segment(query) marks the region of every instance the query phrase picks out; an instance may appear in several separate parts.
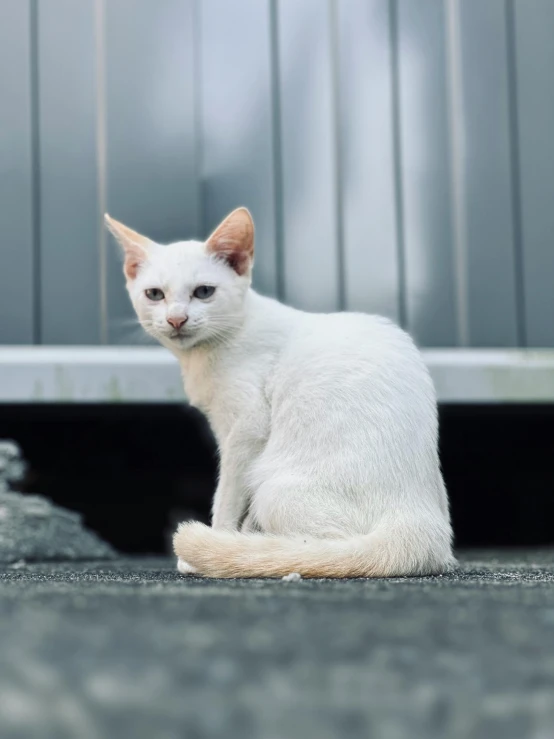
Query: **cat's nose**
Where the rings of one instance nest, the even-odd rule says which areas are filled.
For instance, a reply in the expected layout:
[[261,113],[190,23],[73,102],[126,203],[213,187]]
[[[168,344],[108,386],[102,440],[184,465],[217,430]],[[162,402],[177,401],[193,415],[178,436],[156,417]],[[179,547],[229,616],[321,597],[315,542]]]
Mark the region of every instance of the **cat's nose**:
[[174,317],[174,318],[169,317],[168,316],[167,321],[175,330],[179,330],[186,322],[188,320],[187,317],[183,318],[178,318]]

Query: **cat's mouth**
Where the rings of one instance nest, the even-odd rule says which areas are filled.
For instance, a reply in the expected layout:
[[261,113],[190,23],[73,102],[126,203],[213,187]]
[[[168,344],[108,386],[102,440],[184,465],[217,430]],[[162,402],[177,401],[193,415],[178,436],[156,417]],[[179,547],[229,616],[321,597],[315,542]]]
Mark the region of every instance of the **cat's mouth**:
[[169,337],[170,339],[176,341],[180,341],[191,337],[192,336],[192,332],[188,331],[175,331],[171,333],[170,332]]

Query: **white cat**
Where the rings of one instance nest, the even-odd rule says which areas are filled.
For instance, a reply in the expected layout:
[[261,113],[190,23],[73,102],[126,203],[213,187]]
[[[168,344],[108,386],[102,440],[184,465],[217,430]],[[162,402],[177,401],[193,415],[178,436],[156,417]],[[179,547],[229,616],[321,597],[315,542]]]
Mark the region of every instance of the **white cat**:
[[146,330],[179,358],[188,400],[207,415],[220,447],[220,476],[214,500],[212,528],[196,522],[181,524],[173,540],[181,571],[216,577],[279,577],[295,571],[303,577],[376,577],[443,573],[454,565],[448,504],[437,452],[437,409],[433,385],[419,352],[408,335],[384,318],[360,314],[312,314],[299,311],[257,294],[250,288],[254,251],[254,226],[249,212],[241,207],[229,215],[206,242],[190,241],[161,246],[106,216],[107,225],[124,248],[126,285],[139,320]]

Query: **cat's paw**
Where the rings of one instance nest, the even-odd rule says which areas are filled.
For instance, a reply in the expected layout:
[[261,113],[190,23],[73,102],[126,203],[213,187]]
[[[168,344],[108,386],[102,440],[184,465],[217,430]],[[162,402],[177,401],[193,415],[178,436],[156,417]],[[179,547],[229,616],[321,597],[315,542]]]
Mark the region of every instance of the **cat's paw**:
[[194,568],[181,558],[178,558],[177,563],[177,568],[179,573],[183,575],[187,575],[194,574],[197,572]]

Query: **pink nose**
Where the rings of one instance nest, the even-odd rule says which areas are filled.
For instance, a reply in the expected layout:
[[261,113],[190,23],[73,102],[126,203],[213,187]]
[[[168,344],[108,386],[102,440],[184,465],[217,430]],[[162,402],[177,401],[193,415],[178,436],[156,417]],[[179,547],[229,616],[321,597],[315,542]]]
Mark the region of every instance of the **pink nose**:
[[187,319],[188,318],[167,318],[167,322],[171,325],[177,330],[178,330],[186,323]]

